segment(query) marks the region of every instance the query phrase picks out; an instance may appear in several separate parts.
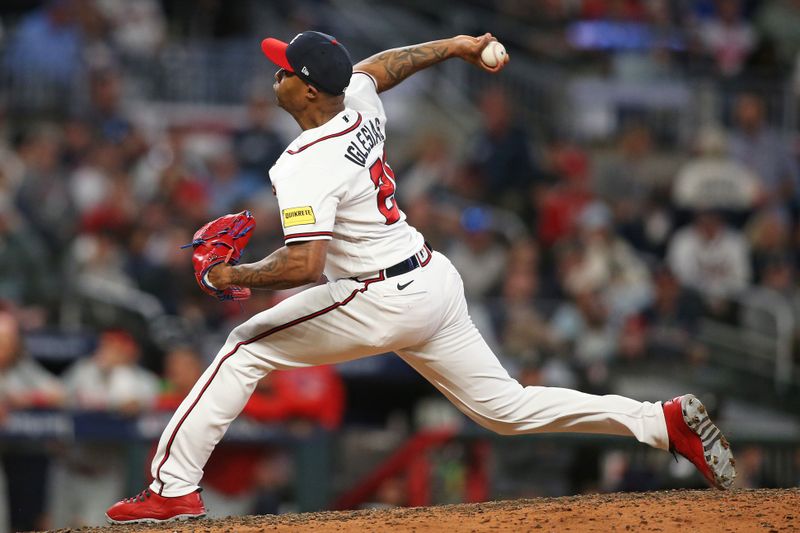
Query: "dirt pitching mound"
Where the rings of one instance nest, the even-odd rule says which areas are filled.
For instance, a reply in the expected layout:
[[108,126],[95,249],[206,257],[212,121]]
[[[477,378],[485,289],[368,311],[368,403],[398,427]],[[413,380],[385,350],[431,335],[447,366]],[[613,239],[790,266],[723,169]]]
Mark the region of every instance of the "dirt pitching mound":
[[626,493],[535,499],[430,507],[240,517],[217,520],[201,520],[153,525],[110,526],[106,528],[87,528],[57,531],[118,533],[173,532],[282,532],[295,531],[328,532],[471,532],[572,531],[577,532],[640,531],[677,532],[787,532],[800,530],[800,489],[777,489],[773,490],[739,490],[724,492],[713,490]]

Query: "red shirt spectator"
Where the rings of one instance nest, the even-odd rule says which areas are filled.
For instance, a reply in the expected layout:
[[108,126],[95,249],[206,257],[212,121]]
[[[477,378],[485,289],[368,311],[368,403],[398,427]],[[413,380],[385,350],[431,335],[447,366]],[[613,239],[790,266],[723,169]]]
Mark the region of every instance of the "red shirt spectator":
[[560,182],[544,193],[541,201],[538,224],[538,235],[543,246],[548,247],[575,231],[577,218],[594,197],[589,187],[588,176],[589,162],[585,153],[574,147],[557,148],[553,156],[553,164],[554,170],[561,178]]

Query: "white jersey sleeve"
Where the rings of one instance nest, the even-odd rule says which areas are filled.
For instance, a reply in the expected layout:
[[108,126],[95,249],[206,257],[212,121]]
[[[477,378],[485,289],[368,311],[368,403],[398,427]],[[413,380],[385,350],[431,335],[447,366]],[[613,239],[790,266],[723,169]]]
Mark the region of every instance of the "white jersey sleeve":
[[358,71],[354,71],[350,84],[347,88],[345,94],[345,106],[349,108],[364,113],[373,114],[382,117],[385,125],[385,112],[381,101],[377,92],[377,83],[373,77],[365,72]]
[[288,161],[283,167],[283,174],[272,178],[279,205],[285,244],[299,241],[331,239],[340,195],[337,181],[329,179],[332,173],[329,169],[322,168],[310,158],[295,158]]

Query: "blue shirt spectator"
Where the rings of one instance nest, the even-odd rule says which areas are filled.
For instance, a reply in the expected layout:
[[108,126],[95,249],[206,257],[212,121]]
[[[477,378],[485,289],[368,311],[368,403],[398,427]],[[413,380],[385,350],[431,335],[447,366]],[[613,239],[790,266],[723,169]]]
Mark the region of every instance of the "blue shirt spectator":
[[731,135],[729,141],[730,154],[735,160],[745,165],[758,176],[769,201],[776,203],[794,198],[798,191],[798,167],[786,139],[766,124],[764,101],[756,94],[743,94],[736,100],[735,117],[737,128]]
[[82,63],[81,50],[82,37],[79,28],[74,18],[75,11],[70,0],[53,0],[44,7],[31,13],[20,22],[9,43],[5,60],[6,66],[15,74],[24,76],[45,77],[61,84],[69,84]]
[[480,106],[483,117],[483,129],[479,134],[473,150],[473,160],[477,165],[485,178],[484,188],[498,198],[501,205],[518,211],[520,206],[516,205],[520,199],[520,194],[532,185],[539,178],[528,145],[529,140],[526,130],[516,122],[506,95],[501,89],[491,89],[481,96]]

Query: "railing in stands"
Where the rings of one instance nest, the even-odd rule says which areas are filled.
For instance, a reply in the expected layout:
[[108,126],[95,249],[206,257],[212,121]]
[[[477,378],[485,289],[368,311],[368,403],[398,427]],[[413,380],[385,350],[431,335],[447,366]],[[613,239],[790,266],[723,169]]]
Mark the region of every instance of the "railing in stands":
[[[447,428],[421,431],[411,437],[395,452],[351,489],[338,497],[332,504],[332,509],[340,510],[357,508],[368,500],[386,480],[405,473],[409,507],[431,505],[431,466],[428,457],[429,452],[441,447],[457,436],[458,430]],[[488,460],[489,452],[488,443],[481,441],[472,442],[464,498],[468,502],[484,502],[489,496],[488,477]]]
[[697,339],[716,350],[712,353],[724,364],[737,369],[772,379],[776,393],[784,393],[793,385],[800,385],[800,377],[794,367],[793,342],[797,319],[791,306],[783,295],[765,288],[754,288],[732,299],[740,308],[738,324],[734,325],[710,318],[704,318],[701,322]]

